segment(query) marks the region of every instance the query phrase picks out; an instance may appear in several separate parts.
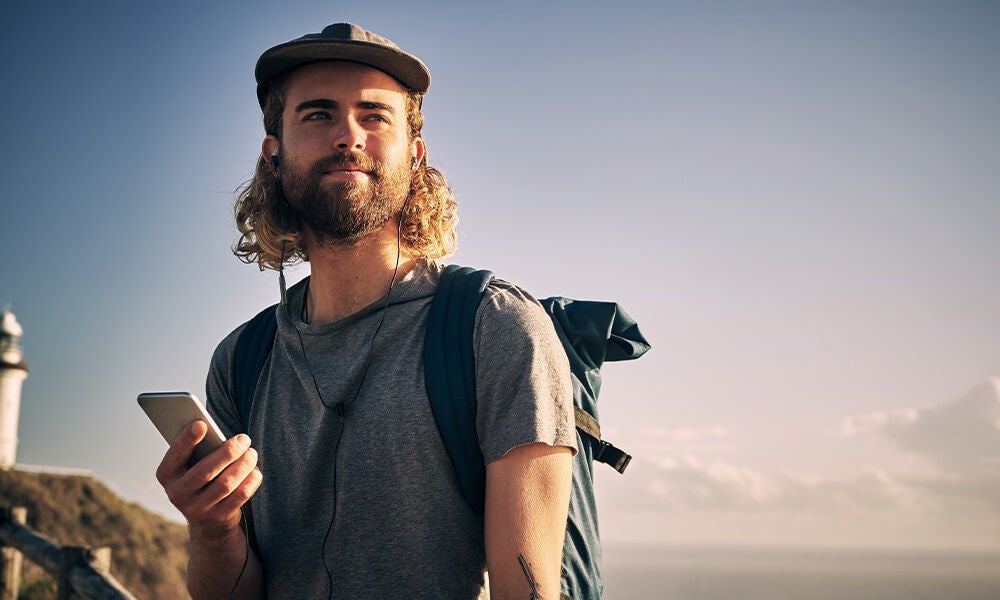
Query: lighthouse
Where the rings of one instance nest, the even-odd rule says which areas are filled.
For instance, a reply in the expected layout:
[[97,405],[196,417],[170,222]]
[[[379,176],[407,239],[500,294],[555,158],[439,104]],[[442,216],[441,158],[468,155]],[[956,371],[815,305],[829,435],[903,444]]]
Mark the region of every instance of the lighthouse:
[[23,330],[10,310],[5,308],[2,314],[2,323],[0,323],[0,469],[9,469],[14,466],[16,455],[19,412],[22,383],[26,378],[28,373],[27,366],[24,362],[20,344]]

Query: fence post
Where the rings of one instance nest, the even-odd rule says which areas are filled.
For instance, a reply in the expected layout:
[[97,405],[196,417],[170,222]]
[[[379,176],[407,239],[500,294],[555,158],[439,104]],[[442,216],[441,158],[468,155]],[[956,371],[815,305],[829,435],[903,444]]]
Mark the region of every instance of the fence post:
[[101,547],[96,549],[91,550],[89,559],[92,566],[99,572],[105,574],[110,574],[111,558],[111,547]]
[[[16,547],[8,547],[0,545],[0,600],[17,600],[21,578],[23,557]],[[0,522],[11,522],[25,526],[27,510],[23,507],[15,507],[13,508],[0,508]]]
[[60,556],[59,571],[57,579],[58,585],[57,600],[75,600],[76,596],[73,591],[70,575],[74,567],[87,561],[88,548],[80,546],[62,546],[60,549]]

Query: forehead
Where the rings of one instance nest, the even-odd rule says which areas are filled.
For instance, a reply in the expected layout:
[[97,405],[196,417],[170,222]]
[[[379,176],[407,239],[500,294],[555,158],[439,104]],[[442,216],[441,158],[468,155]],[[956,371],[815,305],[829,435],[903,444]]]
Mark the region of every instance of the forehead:
[[398,81],[384,72],[364,64],[348,61],[321,61],[298,68],[290,76],[286,89],[286,106],[293,106],[299,102],[311,99],[324,98],[337,101],[360,100],[378,101],[395,104],[403,108],[405,96],[404,88]]

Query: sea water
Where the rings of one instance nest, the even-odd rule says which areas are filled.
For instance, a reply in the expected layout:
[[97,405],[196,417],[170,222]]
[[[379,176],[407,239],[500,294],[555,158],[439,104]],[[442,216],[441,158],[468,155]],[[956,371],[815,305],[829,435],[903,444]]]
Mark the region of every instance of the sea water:
[[605,547],[605,600],[991,600],[1000,600],[1000,552],[954,551],[913,551],[763,548],[633,547]]

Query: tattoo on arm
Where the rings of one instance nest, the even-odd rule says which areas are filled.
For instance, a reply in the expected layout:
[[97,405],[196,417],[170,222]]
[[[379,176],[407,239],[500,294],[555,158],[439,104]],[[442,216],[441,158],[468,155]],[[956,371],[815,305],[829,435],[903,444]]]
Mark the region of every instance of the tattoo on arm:
[[518,554],[518,560],[531,590],[529,600],[544,600],[539,590],[539,586],[533,575],[529,562],[524,558],[522,554]]

